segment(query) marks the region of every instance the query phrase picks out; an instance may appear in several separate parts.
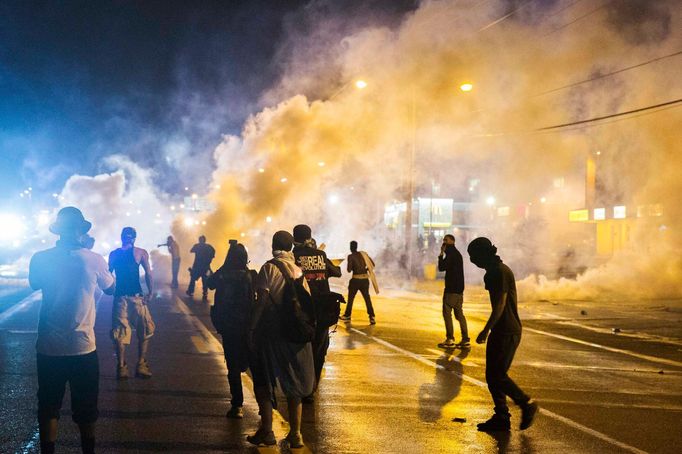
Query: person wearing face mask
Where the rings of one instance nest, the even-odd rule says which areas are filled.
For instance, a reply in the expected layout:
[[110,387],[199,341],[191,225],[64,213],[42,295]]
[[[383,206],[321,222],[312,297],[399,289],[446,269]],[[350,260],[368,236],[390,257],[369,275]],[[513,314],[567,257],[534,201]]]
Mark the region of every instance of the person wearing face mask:
[[522,410],[520,429],[524,430],[531,426],[539,406],[507,375],[521,338],[522,328],[517,308],[517,296],[514,273],[497,255],[497,249],[488,238],[480,237],[473,240],[467,248],[472,263],[486,271],[484,278],[485,288],[488,292],[493,312],[475,341],[479,344],[486,343],[486,381],[494,403],[494,415],[488,420],[477,425],[480,432],[510,431],[510,415],[506,400],[509,396]]

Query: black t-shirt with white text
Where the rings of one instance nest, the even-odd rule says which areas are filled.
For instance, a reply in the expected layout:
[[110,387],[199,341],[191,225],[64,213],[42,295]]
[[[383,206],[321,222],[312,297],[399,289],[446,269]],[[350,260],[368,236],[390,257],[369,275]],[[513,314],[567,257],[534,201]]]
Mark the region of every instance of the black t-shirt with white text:
[[506,265],[500,261],[486,271],[484,278],[485,287],[490,293],[491,297],[491,301],[496,301],[496,296],[503,292],[507,294],[505,307],[500,317],[495,324],[491,328],[491,332],[497,334],[521,334],[522,328],[517,309],[517,295],[514,276],[512,270]]

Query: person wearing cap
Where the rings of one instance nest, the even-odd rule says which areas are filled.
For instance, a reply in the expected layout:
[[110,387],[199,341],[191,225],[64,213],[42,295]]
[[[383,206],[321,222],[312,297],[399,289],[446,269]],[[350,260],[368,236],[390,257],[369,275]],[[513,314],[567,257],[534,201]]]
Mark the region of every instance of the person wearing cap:
[[202,234],[197,241],[200,241],[191,248],[190,253],[194,253],[195,255],[194,263],[190,269],[190,281],[187,293],[188,296],[193,296],[195,288],[195,283],[200,277],[202,281],[202,298],[205,302],[208,298],[208,288],[206,280],[210,272],[210,266],[212,261],[215,256],[215,248],[206,242],[206,237]]
[[[247,437],[248,442],[258,446],[273,446],[277,443],[272,428],[272,412],[275,385],[279,384],[287,399],[290,431],[286,439],[291,448],[303,448],[303,441],[301,433],[302,398],[312,394],[315,382],[313,353],[311,342],[299,343],[289,341],[283,337],[280,327],[278,313],[283,301],[286,280],[279,267],[282,266],[289,278],[298,279],[303,276],[303,272],[296,264],[292,249],[295,238],[287,231],[278,231],[273,236],[272,244],[273,258],[262,266],[256,282],[257,299],[249,327],[248,342],[254,353],[251,365],[255,393],[261,417],[260,427],[255,434]],[[302,279],[304,287],[309,290],[307,281]]]
[[[329,285],[329,277],[341,277],[341,269],[333,264],[327,257],[325,252],[317,248],[312,236],[312,231],[308,225],[301,224],[294,227],[293,231],[294,243],[293,251],[296,263],[301,269],[310,288],[314,303],[319,307],[319,301],[323,298],[328,297],[331,293]],[[315,336],[312,343],[315,369],[315,390],[319,385],[320,379],[329,345],[329,326],[322,323],[319,316],[317,319]],[[311,403],[314,399],[313,394],[302,399],[304,403]]]
[[[149,341],[154,334],[155,328],[148,305],[153,293],[153,286],[148,251],[135,246],[136,236],[136,230],[131,227],[125,227],[121,233],[121,247],[111,252],[109,256],[109,269],[115,273],[117,283],[112,312],[112,326],[111,335],[116,348],[117,362],[117,379],[122,380],[129,378],[129,371],[125,356],[126,346],[131,343],[132,333],[132,327],[136,330],[138,341],[138,361],[136,369],[136,376],[140,378],[151,378],[152,374],[149,368],[146,358]],[[140,265],[144,270],[148,294],[144,294],[140,282]]]
[[169,235],[166,243],[160,244],[156,247],[166,246],[167,247],[172,260],[172,277],[171,288],[176,289],[179,287],[178,281],[178,275],[180,267],[180,251],[179,246],[177,242],[173,237]]
[[492,310],[490,317],[475,341],[479,344],[487,342],[486,351],[486,381],[494,403],[494,415],[488,420],[477,425],[480,432],[510,431],[510,415],[506,400],[508,395],[522,410],[520,429],[524,430],[530,427],[538,410],[538,405],[516,385],[507,374],[521,339],[522,328],[517,308],[517,297],[514,273],[497,255],[497,249],[488,238],[480,237],[473,240],[468,246],[468,252],[472,263],[486,271],[484,278],[485,288],[489,293]]
[[55,247],[34,254],[29,265],[29,285],[36,290],[42,290],[37,342],[38,414],[41,453],[54,453],[59,416],[66,385],[70,385],[72,418],[79,427],[83,453],[93,453],[95,444],[95,424],[98,418],[99,368],[94,329],[96,311],[94,294],[98,287],[109,295],[114,293],[115,281],[103,257],[83,247],[82,238],[91,228],[91,223],[85,220],[80,210],[74,207],[64,207],[58,213],[56,221],[50,227],[50,232],[60,236]]

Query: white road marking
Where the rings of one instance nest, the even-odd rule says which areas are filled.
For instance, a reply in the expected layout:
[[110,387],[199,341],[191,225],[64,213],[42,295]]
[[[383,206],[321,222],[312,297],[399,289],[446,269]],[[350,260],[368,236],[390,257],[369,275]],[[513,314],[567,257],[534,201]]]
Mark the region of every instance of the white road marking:
[[[540,413],[599,439],[627,451],[638,454],[647,454],[647,452],[614,439],[607,435],[585,426],[577,422],[548,410],[540,407]],[[421,356],[392,344],[381,339],[367,334],[355,328],[351,328],[350,330],[395,351],[397,351],[415,360],[432,367],[443,370],[447,370],[445,367],[438,364]],[[480,387],[487,388],[487,384],[481,381],[463,374],[452,372],[463,380]]]
[[529,328],[524,328],[524,331],[528,331],[534,333],[567,341],[600,349],[608,351],[622,354],[653,362],[679,367],[682,367],[682,362],[638,353],[627,350],[610,347],[573,338],[540,330]]
[[7,320],[17,313],[28,310],[30,307],[41,299],[41,291],[36,291],[31,294],[22,300],[18,303],[6,310],[0,314],[0,323],[1,323]]
[[455,352],[453,351],[448,352],[444,350],[440,350],[429,348],[425,350],[434,354],[438,357],[440,357],[447,353],[448,355],[448,360],[460,363],[469,367],[480,367],[478,364],[468,359],[465,359],[466,365],[459,356],[452,354]]
[[[197,316],[193,314],[189,308],[182,299],[175,295],[176,302],[176,306],[180,312],[184,314],[189,321],[201,332],[203,339],[209,344],[212,351],[223,354],[222,344],[216,337]],[[284,433],[289,431],[289,427],[288,423],[277,409],[273,409],[273,423],[277,423]],[[252,391],[253,387],[253,383],[248,374],[242,374],[242,379],[246,381],[248,386],[244,386],[244,394],[248,394],[254,401],[256,400]],[[279,453],[280,451],[278,446],[272,447],[255,447],[259,453],[266,454]],[[306,454],[313,452],[305,445],[302,449],[291,449],[292,452]],[[216,356],[216,361],[220,364],[220,368],[225,366],[224,359],[219,359]]]

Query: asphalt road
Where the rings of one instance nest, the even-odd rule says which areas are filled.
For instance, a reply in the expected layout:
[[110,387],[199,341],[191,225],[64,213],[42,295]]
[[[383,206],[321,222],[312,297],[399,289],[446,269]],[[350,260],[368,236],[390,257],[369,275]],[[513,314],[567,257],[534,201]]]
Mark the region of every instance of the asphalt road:
[[[352,323],[340,324],[333,336],[324,378],[315,403],[304,408],[303,431],[306,447],[292,452],[346,453],[639,452],[679,452],[682,439],[682,301],[596,303],[592,302],[527,302],[520,307],[525,332],[510,375],[541,404],[542,412],[528,431],[518,432],[519,411],[512,408],[513,432],[494,436],[475,431],[477,423],[490,417],[492,404],[484,382],[485,346],[473,345],[470,351],[443,351],[435,346],[444,336],[438,295],[389,290],[374,300],[378,325],[369,326],[362,299],[356,301]],[[273,449],[251,448],[244,437],[257,429],[258,417],[249,379],[245,374],[245,418],[239,422],[223,418],[230,404],[220,343],[209,322],[207,305],[162,289],[152,306],[158,330],[151,344],[149,362],[155,377],[116,382],[113,352],[109,337],[111,299],[105,296],[99,303],[96,329],[101,368],[100,417],[98,432],[98,452],[289,452],[284,442]],[[37,453],[34,342],[40,296],[19,285],[0,287],[0,443],[0,453]],[[478,334],[488,312],[488,304],[479,288],[465,293],[465,309],[472,335]],[[57,452],[79,452],[77,431],[71,420],[66,396]],[[276,416],[275,432],[279,441],[287,434],[286,409]]]

